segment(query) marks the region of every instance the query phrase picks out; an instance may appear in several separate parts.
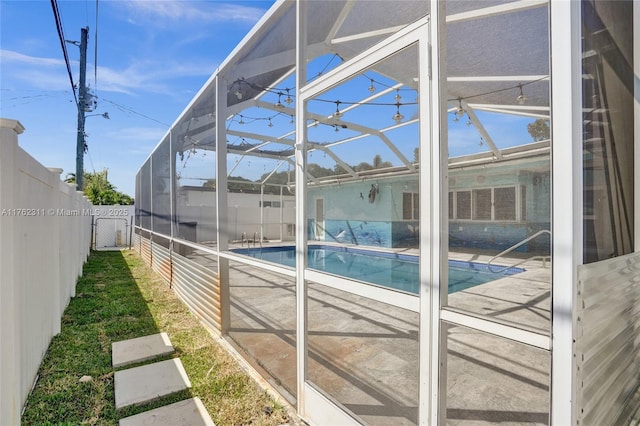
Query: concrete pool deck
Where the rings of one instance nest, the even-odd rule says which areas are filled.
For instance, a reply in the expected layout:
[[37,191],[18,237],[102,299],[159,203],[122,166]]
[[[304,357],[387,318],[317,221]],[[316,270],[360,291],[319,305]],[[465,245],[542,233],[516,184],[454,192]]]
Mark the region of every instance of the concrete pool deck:
[[[418,404],[419,314],[314,283],[308,283],[308,378],[311,383],[366,423],[408,425],[417,423]],[[447,415],[447,424],[481,424],[499,422],[509,424],[546,424],[548,420],[549,378],[550,365],[549,352],[462,327],[445,324],[441,333],[447,340]],[[231,325],[229,335],[234,346],[291,402],[295,401],[296,379],[296,288],[294,278],[230,260]],[[450,307],[547,333],[550,327],[550,265],[529,260],[521,265],[526,271],[448,295]],[[486,263],[491,256],[475,253],[449,252],[450,259]],[[188,258],[211,265],[211,256],[199,256],[194,252]],[[498,264],[517,264],[520,259],[503,258]],[[404,253],[418,254],[415,249],[404,249]]]

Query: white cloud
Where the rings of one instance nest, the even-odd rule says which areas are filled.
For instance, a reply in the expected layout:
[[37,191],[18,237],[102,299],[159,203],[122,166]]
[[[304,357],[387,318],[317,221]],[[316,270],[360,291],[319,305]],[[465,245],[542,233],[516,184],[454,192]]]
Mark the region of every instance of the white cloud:
[[159,26],[164,26],[170,21],[182,21],[208,23],[226,21],[253,23],[257,22],[265,13],[263,9],[227,3],[213,2],[191,2],[176,0],[156,0],[152,1],[144,0],[137,0],[115,4],[124,6],[131,14],[126,15],[129,22],[134,23],[153,23]]
[[0,61],[5,64],[10,63],[17,63],[34,65],[50,67],[54,67],[65,66],[64,60],[60,59],[35,57],[26,55],[10,50],[0,49]]
[[14,77],[19,80],[27,83],[26,88],[32,88],[50,91],[69,91],[71,94],[71,85],[67,74],[62,70],[59,72],[53,72],[42,69],[34,69],[23,69],[18,73],[14,74]]
[[167,82],[171,80],[187,77],[199,76],[206,77],[210,75],[215,68],[214,64],[196,63],[190,62],[186,63],[151,61],[137,61],[129,64],[126,68],[119,70],[98,66],[98,78],[100,91],[117,92],[131,94],[135,91],[143,91],[155,93],[172,93],[173,89]]
[[[98,67],[99,87],[101,91],[131,94],[142,91],[156,93],[173,93],[168,81],[185,77],[201,76],[206,77],[210,75],[216,67],[213,63],[173,62],[144,60],[129,63],[124,69],[116,69],[102,66]],[[3,65],[3,73],[28,84],[32,87],[50,90],[62,90],[69,89],[70,85],[63,59],[57,59],[31,56],[10,50],[2,49],[0,53],[0,61]],[[93,75],[93,69],[90,64],[87,71],[89,75]],[[78,69],[77,62],[72,62],[72,70]],[[74,82],[79,81],[77,76],[74,72]]]
[[167,132],[167,128],[155,127],[130,127],[119,129],[113,132],[109,132],[104,136],[107,138],[130,141],[135,141],[138,143],[133,147],[133,152],[140,150],[147,154],[154,148],[157,143],[165,134]]
[[26,85],[31,88],[35,88],[45,90],[70,90],[70,84],[65,65],[64,60],[59,59],[29,56],[12,50],[0,49],[0,61],[2,64],[3,84],[10,85],[9,81],[16,80],[20,82],[20,86]]

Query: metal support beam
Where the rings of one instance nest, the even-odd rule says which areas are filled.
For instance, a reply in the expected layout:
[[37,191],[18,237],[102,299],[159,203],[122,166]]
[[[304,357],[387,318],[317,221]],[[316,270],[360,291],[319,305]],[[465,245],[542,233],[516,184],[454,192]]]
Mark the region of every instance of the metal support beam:
[[481,135],[487,145],[497,158],[501,160],[502,155],[499,149],[495,144],[493,140],[484,127],[469,104],[465,101],[461,99],[461,104],[463,108],[467,114],[469,118],[472,123],[476,128]]
[[444,425],[446,420],[447,334],[442,328],[440,318],[442,306],[446,303],[448,278],[448,224],[447,203],[443,201],[448,195],[448,163],[446,87],[446,48],[445,32],[446,1],[430,0],[430,21],[427,34],[429,39],[421,41],[420,48],[421,65],[419,82],[420,92],[419,98],[420,140],[419,159],[421,164],[419,177],[420,187],[420,231],[419,235],[420,265],[420,362],[419,425]]
[[483,18],[522,11],[539,7],[546,7],[550,1],[547,0],[521,0],[483,8],[447,16],[446,19],[447,24],[467,21],[475,19]]
[[261,181],[261,185],[262,185],[266,184],[269,179],[273,176],[282,165],[286,163],[286,160],[281,160],[272,171],[273,172],[269,173],[265,179]]
[[309,146],[322,151],[328,155],[339,165],[348,173],[353,177],[357,177],[357,174],[348,164],[343,161],[332,151],[329,148],[319,144],[311,144]]
[[583,219],[582,214],[583,197],[582,164],[582,105],[581,2],[551,1],[550,12],[551,61],[551,102],[552,172],[553,180],[552,203],[552,319],[551,390],[551,405],[550,422],[554,425],[576,425],[576,365],[573,355],[575,296],[577,284],[577,269],[583,259],[582,234]]
[[[216,236],[218,253],[228,250],[229,235],[228,216],[227,171],[227,155],[226,132],[224,124],[220,125],[219,123],[224,123],[226,115],[227,87],[225,80],[219,74],[215,80],[216,93],[215,100],[215,111],[216,133],[215,137],[216,153],[216,164],[215,168],[216,178]],[[229,259],[218,256],[218,283],[220,291],[220,304],[221,308],[220,317],[220,328],[223,335],[227,333],[230,326],[230,292]]]
[[307,356],[308,352],[307,339],[307,295],[308,291],[305,279],[305,271],[307,264],[307,228],[306,224],[307,206],[306,169],[306,145],[307,131],[305,111],[306,107],[306,102],[302,100],[301,89],[306,83],[306,71],[307,20],[308,6],[307,1],[296,1],[296,8],[296,66],[297,70],[296,79],[296,134],[295,157],[296,200],[296,315],[297,392],[297,405],[298,413],[303,417],[307,417],[305,384],[307,376]]
[[640,5],[636,2],[633,6],[633,37],[634,43],[633,66],[635,78],[634,89],[634,124],[634,145],[635,149],[634,156],[634,184],[635,188],[634,205],[635,216],[634,231],[635,251],[640,253]]
[[356,2],[354,1],[350,1],[345,3],[339,15],[335,21],[332,27],[328,33],[325,39],[325,44],[330,47],[332,43],[333,44],[332,40],[338,32],[344,23],[355,6]]

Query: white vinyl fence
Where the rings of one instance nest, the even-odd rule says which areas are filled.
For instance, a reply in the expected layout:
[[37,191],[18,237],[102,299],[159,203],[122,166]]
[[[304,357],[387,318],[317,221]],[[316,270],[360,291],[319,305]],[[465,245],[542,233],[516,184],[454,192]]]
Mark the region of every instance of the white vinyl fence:
[[62,169],[47,169],[18,146],[18,136],[25,128],[16,120],[0,119],[0,425],[19,425],[22,408],[35,381],[38,369],[51,340],[61,330],[61,316],[71,297],[75,296],[75,285],[90,250],[92,204],[74,187],[59,180]]

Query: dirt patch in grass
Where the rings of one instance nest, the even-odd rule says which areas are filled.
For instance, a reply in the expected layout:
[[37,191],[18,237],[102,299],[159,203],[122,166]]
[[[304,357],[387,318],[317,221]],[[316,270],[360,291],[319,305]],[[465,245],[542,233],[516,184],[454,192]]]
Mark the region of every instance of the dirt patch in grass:
[[[52,341],[40,369],[37,383],[28,400],[22,419],[22,424],[117,424],[119,419],[193,396],[200,397],[216,425],[280,425],[288,422],[298,424],[297,420],[289,417],[288,412],[246,374],[182,303],[164,281],[152,272],[135,252],[101,252],[92,253],[84,268],[84,273],[77,285],[76,294],[65,311],[62,320],[62,331]],[[191,390],[172,395],[145,405],[116,410],[111,359],[111,343],[160,332],[168,334],[183,364],[193,386]],[[90,376],[91,380],[79,381],[84,376]]]

